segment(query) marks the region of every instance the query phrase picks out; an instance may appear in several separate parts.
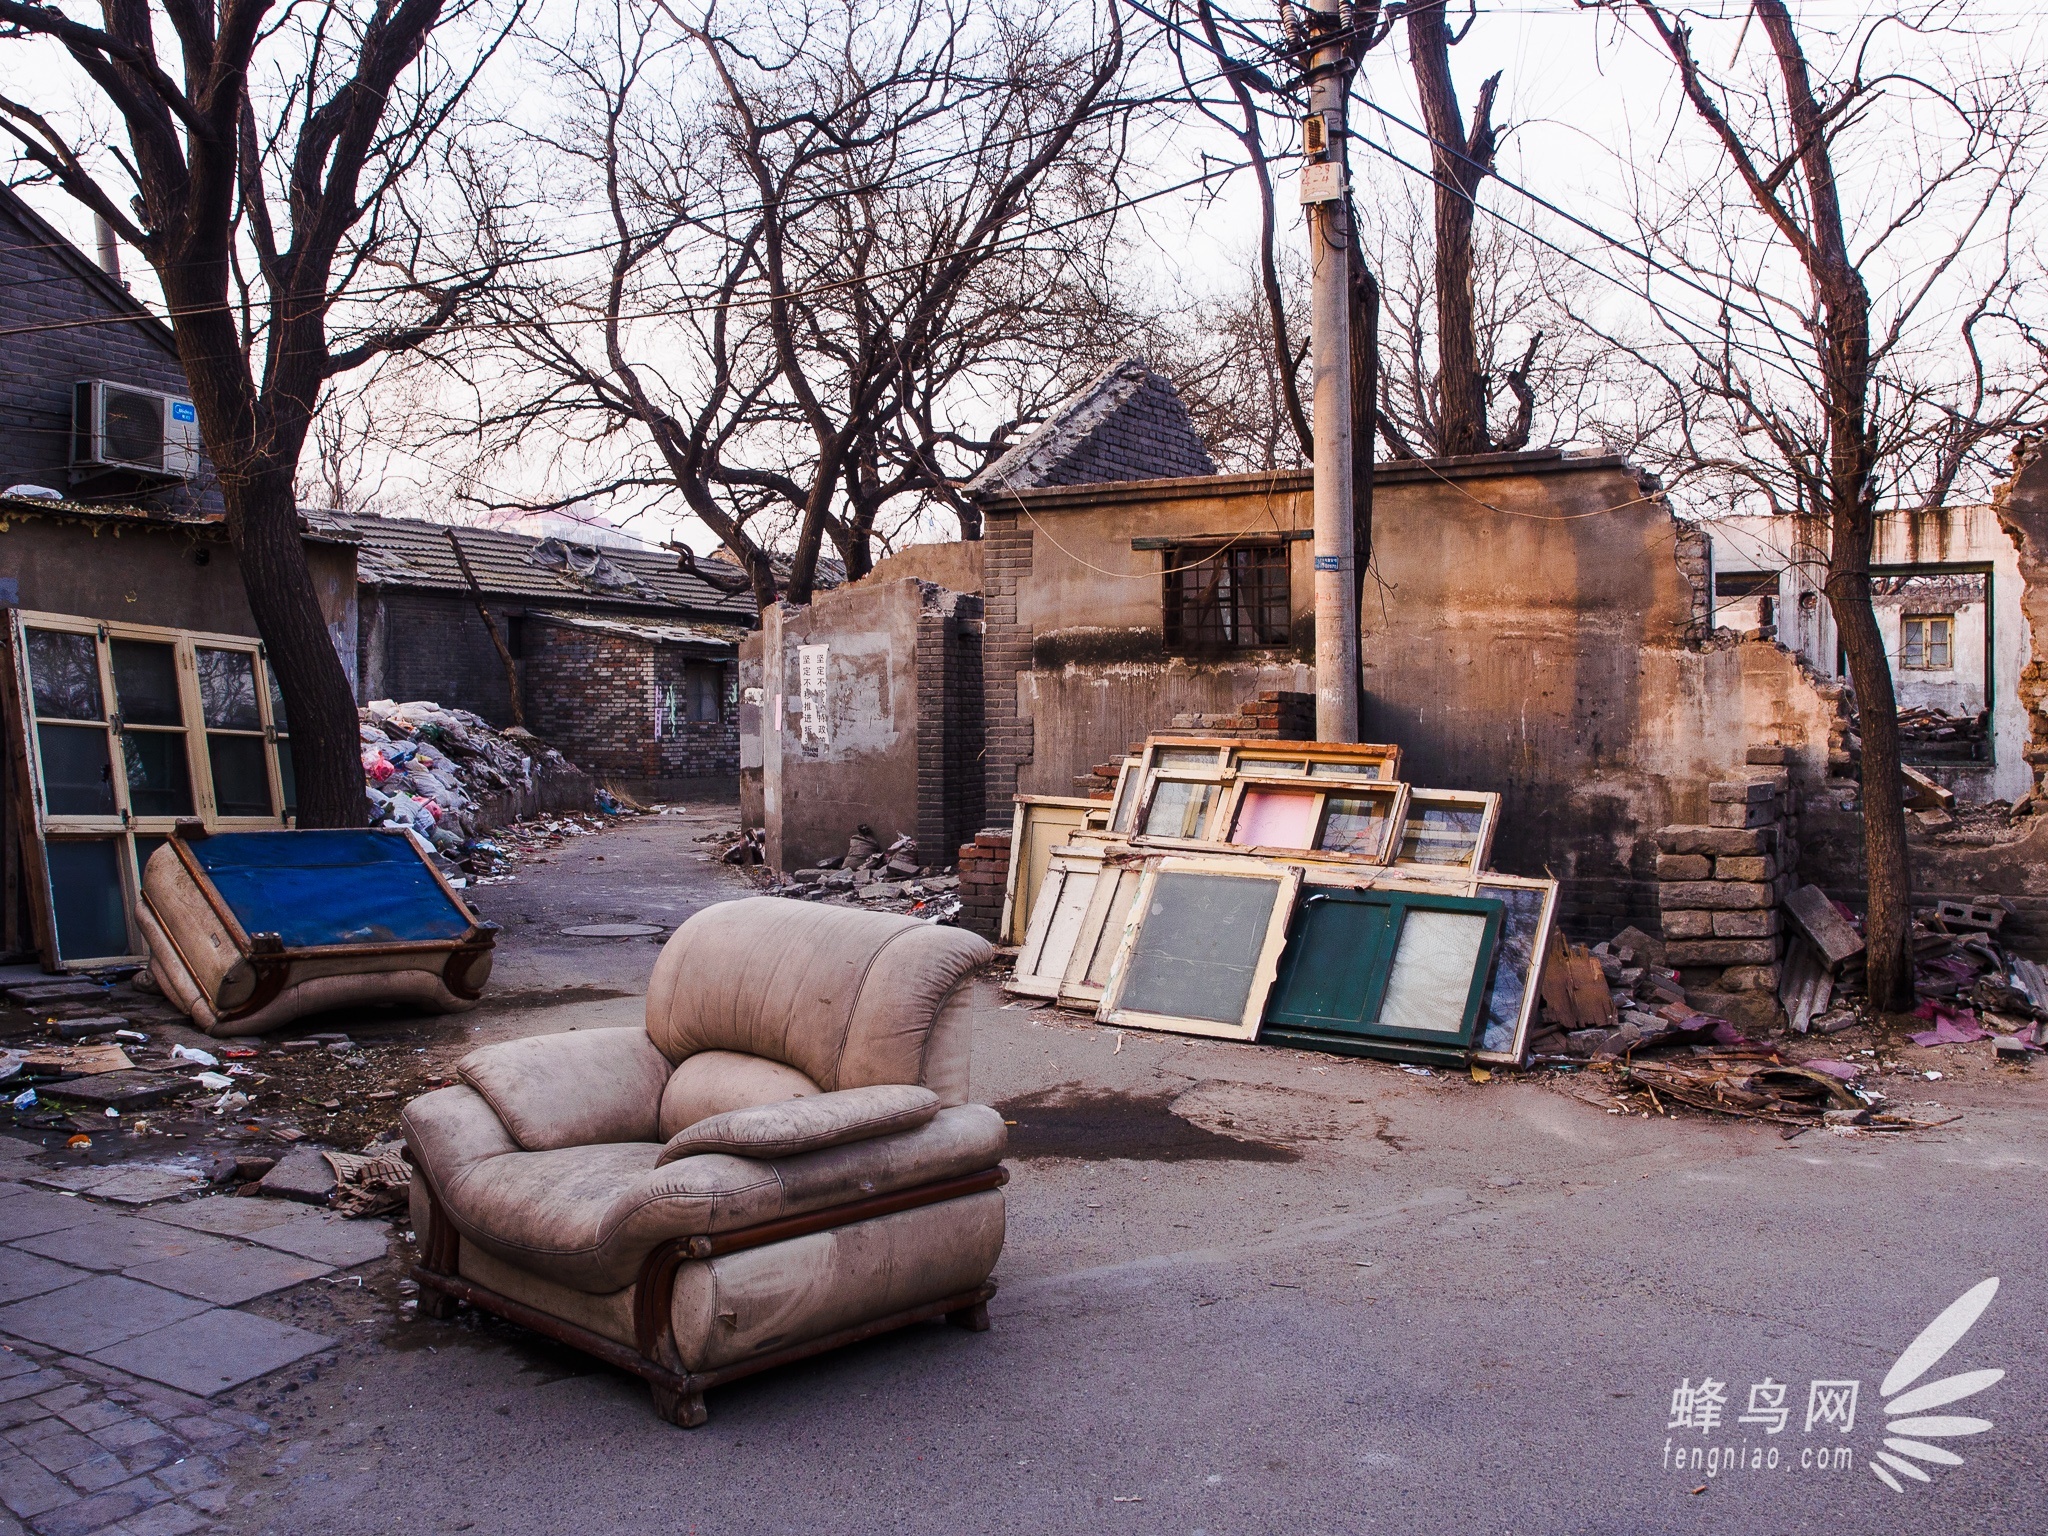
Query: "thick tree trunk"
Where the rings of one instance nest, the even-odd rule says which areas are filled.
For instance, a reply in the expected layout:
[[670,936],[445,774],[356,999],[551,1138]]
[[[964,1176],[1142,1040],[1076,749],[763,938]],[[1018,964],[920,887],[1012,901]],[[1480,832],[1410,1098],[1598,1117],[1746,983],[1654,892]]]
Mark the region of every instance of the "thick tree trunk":
[[287,703],[297,794],[297,825],[306,828],[349,828],[365,826],[367,815],[361,770],[357,712],[348,679],[326,628],[298,524],[291,467],[271,465],[246,473],[221,475],[229,530],[239,559],[250,606]]
[[1910,950],[1911,876],[1900,782],[1900,756],[1895,694],[1888,658],[1870,600],[1866,534],[1862,570],[1845,560],[1839,533],[1825,588],[1855,688],[1861,737],[1862,803],[1868,873],[1866,927],[1868,993],[1873,1006],[1888,1012],[1910,1008],[1914,990]]
[[1443,0],[1433,0],[1407,12],[1411,61],[1432,150],[1438,365],[1439,430],[1436,453],[1447,456],[1480,453],[1490,448],[1486,419],[1486,379],[1479,360],[1475,316],[1473,232],[1477,188],[1491,169],[1495,146],[1491,112],[1499,75],[1484,82],[1468,133],[1457,99],[1448,56],[1451,42]]

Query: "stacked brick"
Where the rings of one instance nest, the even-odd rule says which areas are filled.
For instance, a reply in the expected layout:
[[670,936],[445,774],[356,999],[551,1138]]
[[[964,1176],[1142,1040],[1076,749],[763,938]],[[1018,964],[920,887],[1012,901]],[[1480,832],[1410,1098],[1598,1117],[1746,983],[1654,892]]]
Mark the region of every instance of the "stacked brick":
[[916,834],[921,848],[935,850],[957,845],[985,823],[984,764],[986,745],[983,708],[983,604],[980,596],[953,592],[928,583],[923,586],[916,645],[918,810]]
[[1199,735],[1271,740],[1315,740],[1315,699],[1313,693],[1276,691],[1260,693],[1255,700],[1228,714],[1182,714],[1174,716],[1173,731]]
[[1775,992],[1780,981],[1783,943],[1779,905],[1795,884],[1797,850],[1793,835],[1788,776],[1783,747],[1750,748],[1748,772],[1741,778],[1710,785],[1708,824],[1669,826],[1658,831],[1657,892],[1668,965],[1689,972],[1720,968],[1719,985],[1709,990]]
[[955,924],[988,938],[995,938],[1000,921],[1011,856],[1011,832],[1007,829],[988,829],[977,833],[972,841],[960,847],[958,867],[960,911]]

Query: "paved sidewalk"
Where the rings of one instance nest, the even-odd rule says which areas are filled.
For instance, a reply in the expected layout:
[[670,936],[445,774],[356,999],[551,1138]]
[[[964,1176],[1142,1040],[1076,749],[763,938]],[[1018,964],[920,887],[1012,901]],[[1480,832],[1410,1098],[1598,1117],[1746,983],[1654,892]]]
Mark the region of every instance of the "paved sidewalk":
[[219,1455],[268,1428],[260,1419],[210,1404],[208,1398],[315,1355],[333,1340],[238,1308],[245,1302],[384,1256],[389,1229],[278,1200],[217,1197],[136,1209],[36,1186],[74,1182],[30,1160],[25,1144],[0,1137],[0,1506],[0,1536],[29,1531],[39,1536],[177,1536],[206,1528],[227,1499]]

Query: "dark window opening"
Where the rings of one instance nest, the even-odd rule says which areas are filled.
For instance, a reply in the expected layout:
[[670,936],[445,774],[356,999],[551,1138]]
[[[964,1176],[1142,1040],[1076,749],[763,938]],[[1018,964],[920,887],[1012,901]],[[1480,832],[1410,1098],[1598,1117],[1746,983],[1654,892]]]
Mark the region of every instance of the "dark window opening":
[[1291,638],[1291,600],[1287,544],[1238,544],[1226,546],[1172,546],[1165,552],[1164,625],[1166,649],[1176,653],[1211,653],[1286,646]]
[[525,658],[525,619],[523,615],[508,615],[505,620],[505,642],[508,653],[516,660]]

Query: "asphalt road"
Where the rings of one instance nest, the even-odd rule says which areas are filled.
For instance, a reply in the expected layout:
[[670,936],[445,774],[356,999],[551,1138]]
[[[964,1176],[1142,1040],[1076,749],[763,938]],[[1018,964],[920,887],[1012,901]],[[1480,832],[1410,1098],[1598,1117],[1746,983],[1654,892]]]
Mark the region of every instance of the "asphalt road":
[[[988,985],[975,1042],[974,1091],[1015,1119],[1009,1234],[988,1334],[925,1326],[714,1391],[707,1427],[685,1433],[654,1418],[640,1383],[497,1322],[419,1323],[402,1315],[395,1264],[361,1289],[313,1286],[277,1301],[277,1314],[347,1338],[335,1365],[250,1396],[277,1431],[237,1461],[227,1529],[282,1533],[1167,1532],[2023,1532],[2048,1528],[2043,1351],[2048,1065],[2022,1077],[1954,1047],[1939,1083],[1908,1080],[1962,1119],[1940,1131],[1880,1140],[1723,1121],[1623,1117],[1588,1078],[1475,1082],[1299,1053],[1114,1031],[1006,1002]],[[560,926],[640,915],[663,921],[747,887],[694,843],[709,821],[642,821],[560,851],[543,876],[481,893],[507,931],[508,1004],[467,1016],[472,1040],[634,1019],[654,947],[641,941],[563,941]],[[1884,1439],[1879,1384],[1915,1336],[1956,1298],[1995,1275],[1996,1298],[1926,1380],[1996,1368],[2005,1379],[1942,1412],[1990,1419],[1990,1431],[1944,1442],[1963,1458],[1894,1493],[1869,1468]],[[1707,1385],[1708,1429],[1672,1426],[1675,1389]],[[1786,1409],[1782,1428],[1739,1423],[1757,1386]]]

